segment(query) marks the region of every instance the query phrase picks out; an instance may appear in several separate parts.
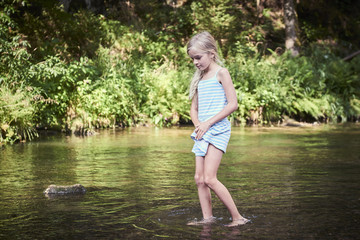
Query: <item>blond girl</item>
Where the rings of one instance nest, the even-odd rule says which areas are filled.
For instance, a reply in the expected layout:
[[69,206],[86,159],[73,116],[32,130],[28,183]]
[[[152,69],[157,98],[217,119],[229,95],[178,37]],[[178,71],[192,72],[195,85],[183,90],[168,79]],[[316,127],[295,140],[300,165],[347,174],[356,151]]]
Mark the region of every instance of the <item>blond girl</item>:
[[217,219],[213,216],[211,198],[211,190],[215,193],[227,208],[232,216],[232,222],[225,226],[231,227],[246,224],[249,220],[241,216],[228,190],[217,178],[217,171],[219,167],[223,153],[225,153],[230,136],[231,129],[231,125],[227,117],[238,108],[236,93],[228,69],[221,67],[215,40],[209,32],[201,32],[191,38],[187,46],[187,52],[197,69],[191,82],[189,96],[192,101],[191,105],[190,114],[195,129],[191,136],[195,143],[192,150],[195,154],[196,161],[195,180],[197,185],[199,198],[202,211],[203,219],[199,221],[195,220],[188,223],[188,225],[197,225],[206,224],[214,222]]

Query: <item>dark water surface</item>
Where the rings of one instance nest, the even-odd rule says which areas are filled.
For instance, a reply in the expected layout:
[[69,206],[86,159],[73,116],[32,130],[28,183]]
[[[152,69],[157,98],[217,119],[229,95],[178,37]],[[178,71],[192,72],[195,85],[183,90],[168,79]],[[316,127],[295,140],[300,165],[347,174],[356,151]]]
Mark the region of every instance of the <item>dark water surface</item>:
[[[222,226],[230,221],[228,211],[214,195],[214,213],[218,220],[214,225],[189,227],[186,222],[195,218],[201,218],[201,212],[193,179],[194,169],[194,158],[191,152],[193,141],[189,138],[192,128],[159,129],[142,128],[103,131],[98,135],[86,138],[57,136],[43,137],[37,141],[0,148],[0,239],[360,239],[360,125],[350,127],[280,128],[233,128],[231,140],[219,170],[218,177],[229,189],[241,213],[253,222],[244,226],[229,228]],[[76,183],[84,185],[89,192],[82,196],[48,198],[42,193],[49,184],[71,185]]]

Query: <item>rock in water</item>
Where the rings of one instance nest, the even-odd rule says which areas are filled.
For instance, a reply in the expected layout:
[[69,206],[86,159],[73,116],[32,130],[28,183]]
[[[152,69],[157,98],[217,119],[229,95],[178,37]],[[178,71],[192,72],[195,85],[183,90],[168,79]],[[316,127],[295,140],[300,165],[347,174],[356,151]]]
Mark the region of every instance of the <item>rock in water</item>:
[[85,187],[80,184],[74,184],[76,185],[65,186],[49,185],[47,189],[43,193],[47,195],[52,194],[84,194],[86,191]]

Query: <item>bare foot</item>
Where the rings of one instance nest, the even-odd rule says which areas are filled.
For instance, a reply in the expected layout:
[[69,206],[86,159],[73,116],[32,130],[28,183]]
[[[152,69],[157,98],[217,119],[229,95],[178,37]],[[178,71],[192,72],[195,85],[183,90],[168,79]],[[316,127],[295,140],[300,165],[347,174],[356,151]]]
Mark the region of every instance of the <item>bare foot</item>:
[[196,219],[191,221],[186,224],[189,225],[191,226],[192,224],[193,226],[196,225],[204,225],[214,223],[216,221],[216,217],[212,217],[214,216],[211,217],[206,219],[203,219],[199,221]]
[[245,218],[241,218],[241,219],[234,220],[230,223],[224,226],[229,227],[233,227],[237,226],[244,225],[249,222],[250,222],[250,220]]

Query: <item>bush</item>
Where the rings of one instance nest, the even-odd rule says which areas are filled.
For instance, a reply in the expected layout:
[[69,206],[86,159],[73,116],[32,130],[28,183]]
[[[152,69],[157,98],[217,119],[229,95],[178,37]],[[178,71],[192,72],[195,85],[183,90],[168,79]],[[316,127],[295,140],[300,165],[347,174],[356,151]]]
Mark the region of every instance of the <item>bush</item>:
[[254,57],[248,58],[241,52],[230,59],[229,69],[233,76],[234,84],[240,100],[241,107],[234,113],[234,117],[243,123],[250,118],[250,114],[251,110],[260,112],[263,116],[259,120],[265,123],[281,121],[283,116],[287,115],[299,120],[308,121],[337,121],[339,117],[341,121],[345,121],[353,116],[360,116],[358,100],[360,96],[360,87],[358,63],[358,57],[349,63],[343,61],[330,53],[326,52],[322,49],[316,48],[310,56],[303,56],[294,58],[287,54],[278,57],[274,52],[271,56]]
[[35,125],[33,119],[35,108],[34,93],[37,91],[26,83],[27,70],[30,65],[31,54],[26,50],[29,45],[24,36],[17,31],[17,24],[12,20],[10,16],[15,13],[15,9],[10,6],[5,6],[0,12],[0,101],[0,142],[11,143],[21,140],[30,140],[37,136],[37,132],[34,128]]
[[[184,46],[191,33],[208,28],[217,38],[233,80],[239,101],[239,109],[230,116],[232,120],[244,124],[251,121],[267,124],[281,121],[286,116],[305,121],[345,121],[360,118],[360,56],[346,63],[334,54],[331,48],[315,44],[303,49],[305,55],[295,58],[286,53],[280,56],[268,49],[269,55],[264,55],[266,44],[262,44],[269,36],[266,29],[271,30],[270,13],[264,11],[264,24],[253,25],[247,18],[256,9],[253,2],[247,10],[243,7],[234,8],[234,2],[213,0],[207,3],[192,2],[177,10],[167,5],[157,5],[156,1],[148,2],[149,6],[155,6],[169,10],[170,14],[157,13],[152,16],[145,13],[147,9],[138,9],[134,12],[146,14],[137,17],[137,26],[135,27],[82,10],[73,14],[65,13],[56,1],[32,1],[32,9],[27,1],[13,1],[9,3],[1,3],[0,20],[0,52],[1,142],[11,142],[36,136],[34,126],[56,128],[85,134],[102,127],[142,125],[170,126],[190,121],[189,113],[190,103],[187,97],[188,85],[194,70]],[[146,22],[141,22],[142,16],[154,28],[146,27]],[[281,28],[272,33],[280,34]],[[158,22],[153,16],[160,16]]]
[[9,87],[4,84],[1,84],[0,91],[0,125],[1,131],[0,138],[0,142],[11,143],[18,141],[26,140],[30,140],[38,136],[36,131],[34,128],[33,116],[35,111],[33,104],[33,97],[31,93],[32,89],[21,86],[17,86],[15,90]]

